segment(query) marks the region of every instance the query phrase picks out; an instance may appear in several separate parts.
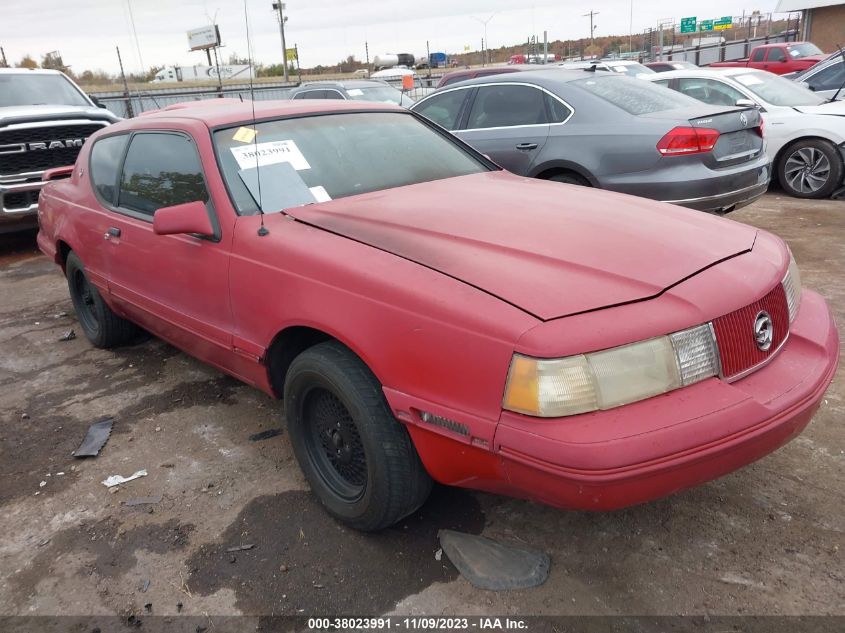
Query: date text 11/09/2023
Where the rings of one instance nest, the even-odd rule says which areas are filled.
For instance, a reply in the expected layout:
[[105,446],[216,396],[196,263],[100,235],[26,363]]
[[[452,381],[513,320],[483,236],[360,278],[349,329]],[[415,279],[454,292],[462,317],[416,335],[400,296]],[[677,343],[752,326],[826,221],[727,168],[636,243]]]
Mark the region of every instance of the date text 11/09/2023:
[[393,629],[426,630],[524,630],[528,628],[527,623],[524,619],[505,617],[492,617],[482,616],[469,618],[465,617],[387,617],[361,618],[348,617],[332,618],[308,618],[307,629],[316,631],[333,630],[386,630]]

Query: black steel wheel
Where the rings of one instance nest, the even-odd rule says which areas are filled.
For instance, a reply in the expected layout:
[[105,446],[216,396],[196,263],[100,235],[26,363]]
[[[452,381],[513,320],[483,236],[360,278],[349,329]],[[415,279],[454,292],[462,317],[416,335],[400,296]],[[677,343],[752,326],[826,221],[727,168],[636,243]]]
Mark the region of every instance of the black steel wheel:
[[323,476],[324,482],[339,497],[351,502],[358,500],[363,495],[367,481],[367,459],[359,432],[351,415],[340,399],[332,392],[324,388],[316,387],[307,392],[302,401],[302,416],[308,423],[306,438],[306,446],[311,460],[319,464],[318,472]]
[[380,530],[391,525],[418,509],[428,496],[432,483],[420,460],[406,429],[393,415],[384,397],[381,385],[371,371],[355,354],[338,342],[332,341],[313,346],[295,358],[286,374],[284,392],[285,413],[293,450],[314,494],[332,516],[351,527],[366,531]]
[[75,253],[71,252],[67,257],[65,268],[69,291],[80,326],[86,337],[95,347],[110,348],[127,342],[137,334],[137,328],[130,322],[116,315],[104,301],[96,287],[89,280],[82,262]]

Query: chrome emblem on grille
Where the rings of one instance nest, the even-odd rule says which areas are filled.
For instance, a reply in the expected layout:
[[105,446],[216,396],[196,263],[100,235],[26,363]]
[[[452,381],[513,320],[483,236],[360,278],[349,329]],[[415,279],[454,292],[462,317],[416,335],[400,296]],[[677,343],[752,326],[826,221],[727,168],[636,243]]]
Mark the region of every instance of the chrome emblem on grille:
[[747,115],[743,112],[741,112],[739,116],[739,119],[743,127],[747,127],[748,123]]
[[773,323],[769,314],[765,311],[760,311],[755,318],[754,327],[754,335],[757,347],[764,352],[769,350],[773,341]]

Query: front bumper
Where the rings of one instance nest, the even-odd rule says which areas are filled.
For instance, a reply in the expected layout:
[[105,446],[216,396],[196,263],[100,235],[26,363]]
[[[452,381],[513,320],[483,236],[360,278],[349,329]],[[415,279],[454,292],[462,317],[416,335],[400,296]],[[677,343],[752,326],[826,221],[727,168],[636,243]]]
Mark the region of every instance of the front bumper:
[[494,451],[499,456],[507,493],[564,508],[594,510],[610,510],[658,498],[727,474],[770,453],[801,432],[809,422],[833,377],[838,360],[839,340],[830,310],[819,295],[805,290],[798,316],[792,326],[789,339],[771,363],[745,378],[730,384],[715,378],[667,394],[611,410],[558,419],[540,420],[503,411],[496,433]]
[[[838,362],[839,338],[829,308],[818,294],[805,290],[798,316],[792,324],[789,339],[769,363],[744,378],[730,383],[714,378],[666,394],[609,410],[556,419],[540,419],[504,411],[495,423],[387,388],[384,392],[397,418],[404,423],[429,474],[440,483],[526,498],[567,509],[605,511],[649,501],[720,477],[767,455],[801,432],[809,422],[833,377]],[[419,411],[435,412],[442,422],[427,423],[420,418]]]
[[34,227],[37,223],[36,213],[38,206],[38,195],[45,183],[38,173],[36,178],[8,180],[0,179],[0,233],[2,233]]

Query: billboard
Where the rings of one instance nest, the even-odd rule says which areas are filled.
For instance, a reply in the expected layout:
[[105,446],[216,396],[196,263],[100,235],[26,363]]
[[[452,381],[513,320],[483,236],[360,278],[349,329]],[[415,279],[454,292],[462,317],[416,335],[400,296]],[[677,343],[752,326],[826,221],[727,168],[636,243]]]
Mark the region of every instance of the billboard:
[[220,46],[220,36],[218,27],[214,25],[207,26],[191,30],[187,32],[189,46],[191,51],[202,50]]

